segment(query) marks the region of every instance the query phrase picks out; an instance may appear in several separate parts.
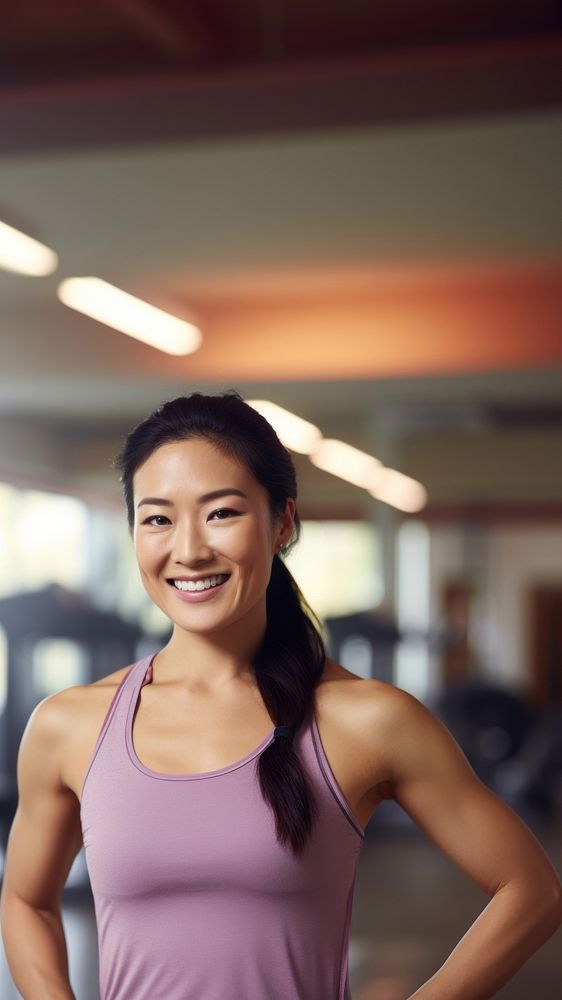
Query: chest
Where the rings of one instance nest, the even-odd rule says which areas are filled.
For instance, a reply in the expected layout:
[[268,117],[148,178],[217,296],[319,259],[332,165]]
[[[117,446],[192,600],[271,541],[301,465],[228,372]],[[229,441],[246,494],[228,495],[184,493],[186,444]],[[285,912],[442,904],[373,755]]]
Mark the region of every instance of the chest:
[[[216,771],[241,760],[254,751],[271,733],[273,724],[260,697],[250,696],[247,700],[206,702],[176,691],[173,698],[145,684],[129,716],[128,727],[133,752],[142,766],[159,774],[176,775],[194,775]],[[382,772],[375,776],[357,737],[353,716],[353,705],[357,695],[356,681],[339,680],[328,684],[321,683],[315,690],[315,719],[322,746],[337,784],[362,829],[366,827],[382,797],[378,791],[387,776]],[[69,744],[65,760],[66,781],[79,799],[91,756],[112,696],[105,686],[97,687],[95,694],[90,687],[90,699],[85,699],[82,724]]]

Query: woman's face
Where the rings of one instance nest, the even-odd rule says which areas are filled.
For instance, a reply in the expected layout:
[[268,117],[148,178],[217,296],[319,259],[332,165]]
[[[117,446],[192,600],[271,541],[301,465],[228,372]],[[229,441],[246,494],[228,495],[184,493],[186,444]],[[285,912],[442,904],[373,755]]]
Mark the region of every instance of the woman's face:
[[[242,463],[225,455],[205,439],[192,439],[167,443],[157,448],[137,470],[134,477],[135,517],[133,539],[142,582],[148,594],[165,615],[182,627],[195,631],[220,629],[240,619],[265,598],[274,555],[280,543],[289,540],[295,508],[294,499],[288,499],[285,513],[276,525],[272,524],[267,493]],[[207,599],[192,601],[183,598],[171,581],[180,577],[223,575],[230,574],[226,583],[215,590],[206,591]],[[206,500],[206,494],[224,490],[224,495]],[[244,497],[233,492],[238,489]]]

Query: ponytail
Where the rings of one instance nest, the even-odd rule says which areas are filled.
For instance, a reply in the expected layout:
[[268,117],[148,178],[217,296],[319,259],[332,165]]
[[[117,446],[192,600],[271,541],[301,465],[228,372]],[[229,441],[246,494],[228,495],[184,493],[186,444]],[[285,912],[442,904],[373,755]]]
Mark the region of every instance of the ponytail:
[[[253,663],[260,692],[271,717],[280,725],[287,725],[297,732],[312,706],[315,688],[323,673],[325,658],[325,649],[321,634],[312,621],[313,614],[292,575],[280,557],[276,555],[273,560],[272,572],[266,595],[267,619],[266,635]],[[278,840],[284,844],[288,841],[296,855],[303,851],[317,815],[317,803],[290,740],[278,737],[260,754],[258,770],[261,793],[274,812]]]

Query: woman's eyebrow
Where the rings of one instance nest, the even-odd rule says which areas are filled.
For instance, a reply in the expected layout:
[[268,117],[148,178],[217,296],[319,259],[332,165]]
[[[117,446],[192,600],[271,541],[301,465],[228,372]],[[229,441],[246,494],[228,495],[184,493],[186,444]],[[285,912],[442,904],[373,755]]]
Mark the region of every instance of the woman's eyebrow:
[[[239,489],[228,487],[209,492],[199,497],[197,502],[201,504],[224,496],[237,495],[245,499],[248,499],[247,495]],[[144,497],[137,505],[137,509],[141,506],[147,504],[165,506],[173,506],[173,502],[167,498],[149,497]]]

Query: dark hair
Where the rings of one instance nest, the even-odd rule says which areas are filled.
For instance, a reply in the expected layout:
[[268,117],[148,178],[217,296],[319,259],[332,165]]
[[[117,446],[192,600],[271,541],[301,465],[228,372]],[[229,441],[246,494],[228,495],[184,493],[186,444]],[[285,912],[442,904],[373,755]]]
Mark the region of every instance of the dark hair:
[[[245,465],[267,493],[273,523],[283,514],[288,497],[297,498],[296,472],[290,453],[281,442],[270,423],[233,388],[219,395],[205,395],[198,392],[166,401],[133,428],[112,466],[120,470],[131,534],[134,527],[133,477],[139,467],[158,446],[171,441],[201,437]],[[265,635],[252,663],[261,696],[275,725],[289,725],[296,733],[312,706],[315,688],[323,673],[326,653],[319,620],[306,601],[292,575],[277,553],[273,558],[272,570],[266,593],[267,626]],[[301,854],[311,833],[318,809],[315,797],[290,740],[280,737],[274,739],[260,755],[258,769],[261,792],[275,814],[277,838],[284,845],[288,840],[295,854]],[[293,536],[281,549],[287,554],[300,538],[301,522],[295,507]]]

